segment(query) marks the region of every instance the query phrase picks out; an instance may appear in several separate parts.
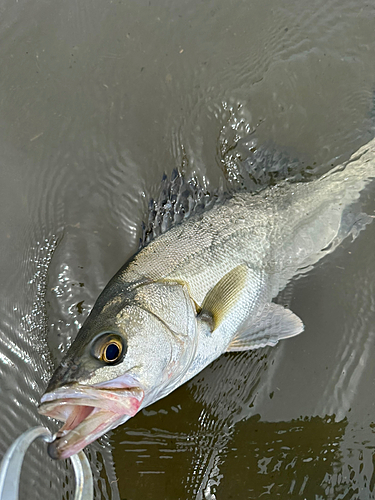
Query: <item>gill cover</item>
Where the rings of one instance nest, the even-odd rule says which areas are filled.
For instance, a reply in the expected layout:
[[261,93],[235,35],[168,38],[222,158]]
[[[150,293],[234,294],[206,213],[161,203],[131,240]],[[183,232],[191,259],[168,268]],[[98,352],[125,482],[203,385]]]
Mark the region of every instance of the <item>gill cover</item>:
[[[139,307],[150,314],[168,330],[170,338],[170,343],[173,347],[171,351],[171,357],[165,378],[159,392],[158,397],[162,397],[176,388],[186,373],[195,355],[197,347],[198,340],[195,305],[190,296],[186,285],[178,282],[162,281],[156,282],[141,286],[137,289],[134,300],[134,305]],[[154,342],[152,332],[149,332],[148,341]]]

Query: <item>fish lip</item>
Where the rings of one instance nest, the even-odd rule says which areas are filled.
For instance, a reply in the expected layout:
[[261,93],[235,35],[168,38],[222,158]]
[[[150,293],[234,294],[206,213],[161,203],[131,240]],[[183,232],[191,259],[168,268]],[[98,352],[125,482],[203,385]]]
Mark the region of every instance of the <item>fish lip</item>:
[[141,387],[120,387],[118,382],[113,388],[107,384],[90,386],[77,384],[73,386],[64,386],[43,395],[38,409],[39,413],[56,419],[65,422],[55,436],[55,440],[49,445],[49,453],[52,458],[68,458],[110,430],[124,422],[136,414],[140,408],[145,394]]

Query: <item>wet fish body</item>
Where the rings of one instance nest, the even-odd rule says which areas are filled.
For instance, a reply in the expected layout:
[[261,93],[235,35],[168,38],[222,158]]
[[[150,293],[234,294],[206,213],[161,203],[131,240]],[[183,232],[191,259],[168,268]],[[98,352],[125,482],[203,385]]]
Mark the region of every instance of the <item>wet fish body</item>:
[[375,139],[358,150],[348,163],[313,182],[290,184],[285,182],[257,194],[241,193],[201,214],[193,216],[158,237],[139,252],[116,274],[103,291],[62,362],[53,376],[41,403],[40,412],[66,422],[50,448],[50,454],[56,458],[65,458],[78,451],[101,435],[132,417],[142,408],[165,396],[198,373],[224,352],[259,348],[298,334],[303,330],[303,323],[295,314],[272,301],[295,275],[306,272],[327,253],[332,252],[345,237],[362,229],[372,219],[353,207],[366,183],[375,176]]

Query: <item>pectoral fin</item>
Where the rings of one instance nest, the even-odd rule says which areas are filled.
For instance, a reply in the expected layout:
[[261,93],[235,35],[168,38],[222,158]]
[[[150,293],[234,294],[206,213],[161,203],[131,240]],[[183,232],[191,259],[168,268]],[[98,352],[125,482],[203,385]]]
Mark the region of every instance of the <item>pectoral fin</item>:
[[210,291],[205,298],[202,304],[201,310],[199,314],[203,320],[211,322],[212,326],[212,331],[218,327],[235,304],[246,283],[248,268],[244,265],[239,265],[224,276]]
[[264,310],[261,315],[257,318],[253,324],[245,325],[228,346],[227,351],[238,351],[254,349],[267,346],[275,346],[279,340],[294,336],[300,333],[304,330],[304,325],[300,318],[291,311],[275,303],[270,303]]

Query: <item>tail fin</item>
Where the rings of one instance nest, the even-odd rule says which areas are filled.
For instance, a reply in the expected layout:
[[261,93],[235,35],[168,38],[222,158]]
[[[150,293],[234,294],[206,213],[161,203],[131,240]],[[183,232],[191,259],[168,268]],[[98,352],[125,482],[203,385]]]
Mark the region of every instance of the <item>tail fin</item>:
[[368,143],[363,146],[351,157],[347,163],[335,168],[315,182],[290,185],[286,183],[281,190],[275,190],[273,194],[273,201],[277,207],[275,214],[281,213],[282,217],[278,226],[278,241],[277,250],[283,270],[280,274],[279,290],[284,288],[285,284],[296,274],[304,274],[323,257],[333,251],[344,239],[350,235],[354,237],[372,221],[373,217],[362,213],[358,202],[361,192],[375,176],[375,138]]
[[[345,185],[349,187],[345,202],[348,203],[353,202],[359,198],[360,193],[364,188],[368,182],[375,178],[375,138],[363,146],[352,155],[348,162],[335,168],[322,177],[319,181],[324,183],[328,181],[344,187]],[[341,187],[340,191],[344,191]]]

